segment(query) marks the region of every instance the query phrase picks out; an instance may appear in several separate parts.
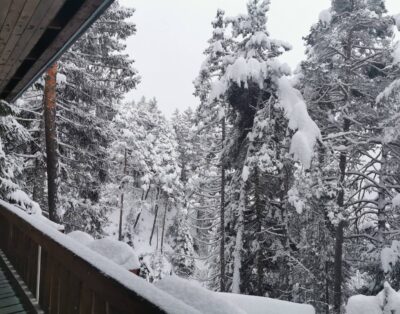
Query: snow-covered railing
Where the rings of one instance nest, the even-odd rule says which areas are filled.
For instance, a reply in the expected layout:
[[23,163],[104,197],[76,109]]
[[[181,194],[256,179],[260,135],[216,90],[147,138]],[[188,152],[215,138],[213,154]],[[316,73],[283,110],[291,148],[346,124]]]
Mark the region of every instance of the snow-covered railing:
[[35,216],[29,215],[20,209],[0,200],[0,248],[7,257],[29,289],[38,300],[41,307],[46,313],[122,313],[198,313],[184,303],[129,272],[125,269],[61,233]]

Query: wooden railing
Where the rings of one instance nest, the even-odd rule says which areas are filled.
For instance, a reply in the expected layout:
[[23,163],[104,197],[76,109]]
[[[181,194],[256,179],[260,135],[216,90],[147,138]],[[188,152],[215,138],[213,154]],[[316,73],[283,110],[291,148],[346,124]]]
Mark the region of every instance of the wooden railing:
[[[65,247],[56,240],[38,229],[19,215],[0,204],[0,247],[34,296],[38,299],[41,308],[47,313],[55,313],[59,314],[70,313],[90,314],[157,313],[167,313],[125,286],[115,278],[105,276],[101,271],[86,260]],[[135,276],[127,272],[127,276]]]

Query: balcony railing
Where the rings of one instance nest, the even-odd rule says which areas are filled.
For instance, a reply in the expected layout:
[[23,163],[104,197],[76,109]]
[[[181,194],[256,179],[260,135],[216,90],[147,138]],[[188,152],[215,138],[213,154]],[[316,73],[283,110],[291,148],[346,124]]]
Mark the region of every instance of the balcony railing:
[[45,313],[93,313],[97,314],[148,313],[191,313],[190,309],[177,299],[172,299],[169,295],[117,265],[87,248],[70,238],[19,209],[0,200],[0,248],[35,298]]

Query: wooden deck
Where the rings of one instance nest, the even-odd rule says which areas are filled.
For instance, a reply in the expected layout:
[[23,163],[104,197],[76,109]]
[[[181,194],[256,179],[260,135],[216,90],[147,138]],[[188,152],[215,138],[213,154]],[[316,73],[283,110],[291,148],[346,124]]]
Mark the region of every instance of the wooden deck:
[[23,313],[31,313],[31,308],[26,303],[21,295],[19,290],[15,285],[9,275],[7,275],[7,271],[4,262],[0,261],[0,314]]

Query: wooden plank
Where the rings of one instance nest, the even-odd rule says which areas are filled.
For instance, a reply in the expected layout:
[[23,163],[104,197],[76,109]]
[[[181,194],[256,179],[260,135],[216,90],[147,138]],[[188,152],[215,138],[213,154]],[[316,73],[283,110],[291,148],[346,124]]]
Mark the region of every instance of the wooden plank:
[[59,278],[59,299],[58,314],[68,314],[68,309],[70,300],[70,296],[71,292],[69,288],[69,271],[64,267],[60,265],[59,268],[58,272]]
[[71,273],[69,273],[68,283],[69,297],[68,308],[67,313],[72,314],[78,314],[79,312],[79,308],[81,291],[81,287],[82,285],[78,278]]
[[4,299],[0,301],[0,308],[2,307],[6,307],[19,304],[21,303],[19,299],[15,296],[11,296],[11,297]]
[[0,56],[0,64],[6,64],[9,57],[11,53],[16,45],[17,41],[19,40],[26,29],[28,24],[32,17],[33,12],[35,12],[36,8],[41,0],[30,0],[26,1],[24,6],[14,27],[13,28],[11,33]]
[[60,265],[55,260],[54,262],[54,266],[53,271],[51,277],[51,288],[50,286],[51,292],[50,302],[49,313],[52,314],[57,314],[59,313],[60,301],[60,280],[59,273]]
[[10,291],[10,292],[2,294],[0,294],[0,301],[6,298],[8,298],[12,296],[16,296],[15,295],[14,291]]
[[6,18],[0,31],[0,54],[1,54],[6,45],[11,34],[17,22],[23,8],[26,0],[13,0],[10,7],[9,8]]
[[18,304],[19,305],[15,305],[3,308],[0,308],[0,313],[3,314],[13,314],[17,312],[25,310],[24,309],[24,307],[22,305]]
[[10,54],[10,58],[1,66],[2,62],[0,60],[0,74],[3,70],[3,83],[0,82],[0,90],[2,90],[10,77],[12,77],[25,58],[26,58],[42,36],[48,26],[60,9],[66,0],[54,0],[50,1],[46,0],[42,0],[36,8],[31,17],[28,24],[20,38],[15,45],[14,48]]
[[80,314],[93,313],[93,291],[87,287],[85,284],[82,286],[80,298],[79,312]]
[[[23,89],[36,74],[43,70],[43,68],[65,45],[77,32],[82,25],[88,20],[92,13],[103,4],[106,0],[78,0],[83,3],[72,19],[69,20],[66,26],[64,25],[61,32],[57,36],[53,42],[49,46],[35,63],[31,67],[29,71],[24,75],[23,79],[19,81],[7,97],[10,101],[19,91]],[[0,92],[4,88],[0,86]]]
[[6,19],[7,14],[9,10],[10,5],[12,1],[13,0],[0,0],[0,8],[1,6],[2,10],[0,10],[0,30],[1,30],[4,23]]

